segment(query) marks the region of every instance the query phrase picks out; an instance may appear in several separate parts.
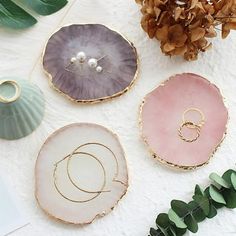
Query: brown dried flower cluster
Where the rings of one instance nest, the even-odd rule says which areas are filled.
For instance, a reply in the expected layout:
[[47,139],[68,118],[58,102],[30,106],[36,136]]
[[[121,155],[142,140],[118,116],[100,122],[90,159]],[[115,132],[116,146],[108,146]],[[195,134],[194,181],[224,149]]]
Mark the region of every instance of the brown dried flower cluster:
[[200,51],[204,52],[212,46],[212,44],[209,39],[217,36],[216,28],[221,25],[222,29],[222,38],[226,38],[232,29],[236,29],[236,0],[136,0],[137,3],[142,5],[141,11],[143,15],[141,22],[142,28],[148,33],[149,37],[158,39],[161,43],[161,48],[163,53],[170,56],[177,55],[182,55],[187,60],[196,60]]

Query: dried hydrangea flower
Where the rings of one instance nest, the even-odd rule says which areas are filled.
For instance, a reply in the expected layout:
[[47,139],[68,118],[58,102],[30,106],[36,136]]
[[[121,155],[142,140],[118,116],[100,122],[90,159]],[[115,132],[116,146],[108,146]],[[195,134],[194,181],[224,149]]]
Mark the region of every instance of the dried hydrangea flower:
[[187,60],[197,60],[199,52],[204,52],[211,48],[213,44],[208,40],[217,36],[216,27],[220,25],[222,28],[222,38],[225,38],[229,35],[230,31],[236,29],[236,0],[136,0],[136,2],[142,6],[141,9],[142,16],[141,25],[150,38],[155,38],[161,42],[161,49],[163,53],[170,56],[177,55],[181,55]]

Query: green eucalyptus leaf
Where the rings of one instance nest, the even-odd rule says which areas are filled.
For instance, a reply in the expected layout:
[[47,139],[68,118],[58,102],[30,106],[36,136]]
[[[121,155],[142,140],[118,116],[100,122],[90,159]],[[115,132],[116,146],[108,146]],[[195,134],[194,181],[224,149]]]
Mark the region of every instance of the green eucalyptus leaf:
[[214,201],[212,201],[212,205],[217,209],[223,208],[225,205],[226,204],[221,204]]
[[[224,204],[215,202],[216,201],[211,200],[210,203],[210,205],[212,205],[217,209],[219,209],[225,206]],[[210,200],[211,197],[209,191],[210,187],[207,187],[205,191],[204,191],[206,198],[207,196]]]
[[198,195],[195,195],[193,198],[194,200],[199,206],[203,211],[206,216],[209,214],[210,208],[209,201],[207,197]]
[[49,15],[54,13],[58,11],[64,7],[68,2],[67,0],[25,0],[22,2],[24,2],[31,8],[36,12],[41,15]]
[[173,235],[173,231],[174,232],[176,236],[182,236],[186,233],[187,229],[188,228],[182,229],[178,228],[174,225],[171,226],[171,231]]
[[[167,235],[168,236],[182,236],[186,233],[187,229],[183,229],[177,228],[172,222],[171,225],[168,226],[168,229],[166,229]],[[159,228],[155,231],[152,232],[156,234],[154,235],[162,236],[166,235],[161,231],[161,229]]]
[[180,229],[176,227],[175,230],[176,236],[182,236],[186,233],[187,229]]
[[170,226],[167,231],[167,236],[177,236],[176,231],[175,233],[174,228]]
[[184,220],[184,221],[187,226],[188,230],[194,233],[196,233],[198,230],[198,226],[197,222],[193,217],[192,215],[187,215]]
[[216,207],[212,204],[210,204],[210,210],[208,216],[207,214],[207,218],[211,219],[212,218],[216,216],[217,215],[217,211]]
[[216,173],[212,173],[210,176],[210,179],[219,185],[225,188],[230,188],[231,184],[228,183],[225,179],[221,177],[217,174]]
[[4,26],[16,29],[20,29],[27,28],[37,23],[37,21],[34,17],[29,14],[23,9],[21,8],[16,4],[10,0],[1,0],[0,3],[0,23],[3,27]]
[[181,218],[171,209],[170,209],[168,213],[169,219],[177,226],[175,227],[183,229],[187,228],[187,226]]
[[231,176],[231,182],[235,190],[236,190],[236,173],[232,173]]
[[168,213],[169,214],[163,213],[158,215],[156,222],[158,228],[157,230],[152,228],[150,230],[150,236],[183,236],[188,230],[194,233],[198,232],[198,223],[202,222],[205,218],[214,218],[217,214],[217,209],[225,206],[229,208],[236,208],[236,171],[232,170],[228,170],[221,177],[215,173],[210,174],[210,179],[214,181],[214,185],[211,185],[204,190],[197,184],[195,188],[195,193],[192,201],[187,204],[185,202],[177,200],[173,200],[171,203],[171,208]]
[[168,214],[164,213],[160,213],[162,214],[159,214],[156,220],[156,224],[157,226],[160,230],[165,236],[168,236],[168,232],[167,232],[170,225],[170,223],[169,219]]
[[150,235],[151,236],[164,236],[162,232],[159,230],[153,229],[155,228],[150,228],[150,233],[149,231]]
[[185,202],[178,200],[173,200],[171,203],[171,207],[174,211],[179,217],[182,217],[189,213],[189,209],[188,204],[185,203]]
[[216,202],[222,204],[224,204],[225,206],[226,202],[223,196],[220,192],[216,187],[211,185],[209,189],[209,193],[211,198]]
[[196,185],[195,189],[195,193],[193,194],[197,195],[204,196],[204,192],[202,188],[198,185]]
[[233,209],[236,208],[236,191],[232,189],[228,190],[228,189],[224,191],[223,195],[226,202],[226,207],[229,208]]
[[236,173],[234,170],[231,169],[227,171],[223,174],[222,178],[229,184],[231,184],[231,175],[234,173]]
[[[171,225],[170,230],[170,232],[172,236],[177,236],[177,234],[173,227]],[[168,234],[168,236],[169,236],[169,235]]]
[[201,222],[206,219],[206,216],[204,212],[195,201],[192,201],[188,203],[190,209],[192,213],[192,215],[198,223]]

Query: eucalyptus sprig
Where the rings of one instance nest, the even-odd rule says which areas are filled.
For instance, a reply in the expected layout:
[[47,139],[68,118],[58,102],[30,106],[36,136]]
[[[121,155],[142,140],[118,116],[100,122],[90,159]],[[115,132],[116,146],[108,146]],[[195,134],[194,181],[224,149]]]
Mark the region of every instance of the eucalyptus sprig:
[[67,3],[69,1],[65,0],[23,0],[19,1],[15,0],[16,1],[8,0],[0,0],[0,25],[3,26],[15,29],[20,29],[27,28],[37,23],[37,19],[25,10],[29,9],[40,15],[49,15],[54,13],[58,11],[64,7]]
[[207,218],[214,218],[217,214],[217,210],[223,207],[226,207],[231,209],[236,208],[236,171],[230,169],[224,173],[222,177],[215,173],[210,174],[210,179],[212,180],[212,184],[204,190],[198,185],[196,185],[195,190],[193,197],[193,200],[188,203],[178,200],[173,200],[171,203],[171,208],[168,213],[162,213],[158,215],[156,221],[157,229],[151,228],[150,231],[150,236],[181,236],[185,234],[188,230],[194,233],[198,232],[198,223],[202,222]]

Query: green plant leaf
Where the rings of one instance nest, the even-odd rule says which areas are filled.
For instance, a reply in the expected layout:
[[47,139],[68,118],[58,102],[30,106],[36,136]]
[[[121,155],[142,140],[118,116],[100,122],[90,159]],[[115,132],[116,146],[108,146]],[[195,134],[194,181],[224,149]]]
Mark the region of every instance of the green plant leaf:
[[[170,230],[170,232],[172,236],[177,236],[177,234],[173,227],[171,225]],[[169,236],[169,235],[168,234],[168,236]]]
[[172,202],[171,200],[171,207],[176,214],[180,217],[182,217],[189,213],[189,209],[188,204],[185,203],[185,202],[177,200],[173,200]]
[[198,226],[197,222],[193,217],[192,215],[188,215],[186,216],[184,221],[187,226],[188,230],[194,233],[196,233],[198,230]]
[[170,226],[167,231],[167,236],[177,236],[176,231],[175,233],[174,228]]
[[226,202],[223,196],[220,192],[216,187],[211,185],[209,189],[209,192],[210,196],[215,202],[220,203],[225,205],[226,203]]
[[[225,206],[224,204],[215,202],[216,201],[211,200],[210,203],[210,205],[212,205],[217,209],[219,209]],[[209,191],[210,187],[207,187],[204,192],[206,197],[209,199],[211,198]]]
[[187,230],[188,229],[181,229],[174,226],[171,227],[175,230],[176,236],[181,236],[185,234]]
[[215,185],[211,185],[204,190],[197,184],[195,188],[195,193],[192,201],[187,204],[185,202],[178,200],[173,200],[171,203],[171,208],[167,214],[163,213],[158,216],[156,221],[158,229],[156,230],[151,228],[150,232],[151,236],[183,236],[188,230],[194,233],[198,232],[198,223],[202,222],[205,218],[212,218],[216,216],[218,209],[225,206],[229,208],[236,208],[236,171],[232,170],[228,170],[221,177],[215,173],[210,174],[210,178],[214,181]]
[[216,207],[212,204],[210,202],[210,206],[209,215],[208,213],[207,218],[211,219],[212,218],[216,216],[217,215],[217,211]]
[[229,208],[233,209],[236,208],[236,191],[232,189],[228,190],[228,188],[225,192],[224,190],[223,196],[224,194],[224,198],[226,202],[226,207]]
[[58,11],[64,7],[68,2],[67,0],[25,0],[22,2],[24,2],[31,8],[36,12],[41,15],[49,15],[54,13]]
[[159,230],[153,229],[155,228],[150,228],[150,232],[149,232],[151,236],[164,236],[162,232]]
[[[182,236],[186,233],[187,229],[188,228],[183,229],[177,228],[173,223],[170,227],[170,231],[169,231],[172,236]],[[169,234],[168,236],[170,236]]]
[[195,189],[195,193],[193,194],[197,195],[204,196],[204,192],[202,188],[198,185],[196,185]]
[[[3,26],[15,29],[22,29],[30,27],[37,23],[37,20],[16,3],[11,0],[0,0],[0,25]],[[66,5],[68,1],[66,0],[23,0],[23,4],[22,1],[19,3],[26,5],[30,8],[34,10],[36,12],[41,15],[49,15],[54,13],[58,11]]]
[[235,190],[236,190],[236,173],[232,173],[231,176],[231,182]]
[[169,219],[175,224],[177,228],[183,229],[187,228],[187,226],[181,218],[171,209],[170,209],[168,213]]
[[1,0],[0,3],[0,23],[3,27],[4,26],[16,29],[21,29],[29,27],[37,23],[37,20],[32,16],[13,2],[10,0]]
[[206,216],[209,214],[210,208],[209,201],[207,197],[198,195],[195,195],[193,198],[194,200],[199,206],[203,211]]
[[161,231],[165,236],[168,236],[168,227],[170,226],[170,222],[169,219],[168,214],[164,213],[160,213],[162,214],[159,214],[156,220],[156,224]]
[[213,173],[210,175],[210,179],[219,185],[225,188],[230,188],[230,184],[223,178],[218,175],[219,174]]
[[188,204],[193,216],[198,223],[201,222],[206,219],[206,216],[204,212],[195,201],[192,201],[188,203]]
[[227,171],[223,174],[222,178],[229,184],[231,184],[231,175],[234,173],[236,173],[234,170],[231,169]]

